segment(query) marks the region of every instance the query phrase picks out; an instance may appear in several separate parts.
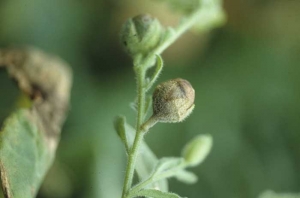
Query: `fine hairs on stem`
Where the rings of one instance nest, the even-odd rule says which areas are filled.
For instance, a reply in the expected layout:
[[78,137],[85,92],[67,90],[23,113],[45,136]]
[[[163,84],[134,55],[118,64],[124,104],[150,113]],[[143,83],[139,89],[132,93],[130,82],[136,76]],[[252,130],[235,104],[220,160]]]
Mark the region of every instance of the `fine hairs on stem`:
[[[194,108],[195,91],[190,83],[186,80],[180,78],[176,78],[157,85],[153,93],[152,98],[147,96],[147,92],[153,85],[162,71],[163,65],[163,61],[160,54],[179,38],[183,33],[192,28],[198,29],[199,32],[203,31],[207,31],[224,23],[225,17],[220,0],[185,0],[197,3],[184,5],[177,0],[172,1],[164,0],[172,6],[183,13],[182,19],[178,26],[174,28],[169,27],[167,28],[163,27],[158,20],[147,14],[142,14],[129,19],[124,24],[121,31],[121,41],[126,51],[133,59],[133,68],[136,76],[137,92],[136,108],[137,114],[137,119],[135,130],[127,123],[125,117],[118,117],[115,122],[115,128],[118,134],[125,146],[128,158],[122,194],[122,198],[137,197],[152,197],[157,198],[161,197],[176,198],[181,197],[176,194],[168,192],[165,187],[161,185],[160,181],[166,181],[167,178],[174,177],[178,178],[186,183],[193,183],[197,181],[197,175],[184,169],[189,167],[199,165],[206,158],[212,146],[212,137],[209,135],[199,135],[189,142],[183,150],[181,157],[168,157],[157,160],[154,155],[153,160],[138,161],[141,163],[147,163],[148,168],[151,164],[152,169],[147,176],[140,173],[136,166],[139,150],[146,145],[144,141],[144,137],[155,124],[159,122],[175,123],[182,121],[190,115]],[[141,181],[138,184],[132,185],[135,169]],[[152,99],[152,105],[153,115],[145,120]],[[155,67],[154,75],[148,77],[147,72],[151,67]],[[194,7],[189,7],[186,5],[198,5]],[[150,186],[155,184],[155,188]],[[148,152],[151,152],[147,146]]]

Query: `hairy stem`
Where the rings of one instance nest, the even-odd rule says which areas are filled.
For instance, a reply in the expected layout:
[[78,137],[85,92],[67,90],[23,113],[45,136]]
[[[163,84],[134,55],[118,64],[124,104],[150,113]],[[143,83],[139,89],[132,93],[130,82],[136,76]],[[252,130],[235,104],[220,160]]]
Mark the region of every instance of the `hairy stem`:
[[131,152],[128,158],[127,169],[126,168],[126,173],[123,190],[122,194],[122,198],[126,198],[127,193],[131,187],[132,183],[132,181],[134,174],[135,164],[138,152],[138,148],[143,138],[143,135],[140,131],[136,136],[134,142]]
[[125,198],[128,191],[129,191],[131,187],[134,174],[136,159],[137,159],[138,151],[140,144],[142,141],[144,132],[141,128],[141,126],[143,122],[144,115],[145,95],[144,83],[145,79],[145,70],[141,67],[136,67],[135,71],[137,78],[138,101],[138,115],[136,127],[136,133],[133,145],[129,152],[128,159],[127,167],[125,177],[124,185],[123,187],[122,198]]
[[[202,14],[201,9],[186,18],[164,42],[157,48],[146,56],[144,59],[139,56],[135,60],[138,64],[135,65],[134,68],[137,79],[138,109],[138,116],[136,126],[136,133],[133,145],[129,152],[128,157],[128,161],[126,171],[125,178],[122,195],[122,198],[126,198],[130,190],[132,185],[132,181],[134,174],[136,160],[138,155],[138,151],[144,135],[147,130],[157,122],[154,122],[150,125],[146,127],[143,127],[144,117],[145,96],[146,92],[145,85],[145,78],[146,72],[149,67],[152,64],[156,54],[160,54],[174,42],[186,31],[196,23],[198,18]],[[167,174],[166,177],[170,177]]]

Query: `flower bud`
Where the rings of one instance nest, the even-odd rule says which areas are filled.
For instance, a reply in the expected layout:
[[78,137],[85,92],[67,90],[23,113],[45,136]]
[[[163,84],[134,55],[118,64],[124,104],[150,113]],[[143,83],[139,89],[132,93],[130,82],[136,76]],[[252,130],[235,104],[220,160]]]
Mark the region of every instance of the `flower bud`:
[[189,142],[184,148],[182,154],[183,157],[190,167],[191,166],[196,166],[200,164],[206,157],[209,153],[211,149],[213,142],[212,137],[209,135],[199,135]]
[[194,108],[195,91],[191,85],[188,81],[183,79],[177,78],[160,84],[156,87],[153,96],[153,115],[158,121],[163,122],[180,122],[184,120],[191,113]]
[[141,14],[131,19],[131,18],[127,20],[123,26],[121,33],[121,41],[125,47],[129,54],[134,55],[141,53],[143,54],[148,52],[156,47],[160,41],[163,31],[163,27],[162,29],[161,25],[158,20],[151,17],[150,15],[146,14]]

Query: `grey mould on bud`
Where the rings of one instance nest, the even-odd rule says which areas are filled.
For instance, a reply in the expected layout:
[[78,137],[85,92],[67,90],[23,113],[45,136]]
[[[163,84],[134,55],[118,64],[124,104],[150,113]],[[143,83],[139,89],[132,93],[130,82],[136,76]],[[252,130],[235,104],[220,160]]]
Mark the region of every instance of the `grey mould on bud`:
[[186,80],[178,78],[160,84],[156,87],[153,96],[153,116],[157,121],[162,122],[171,122],[171,123],[183,121],[186,117],[190,115],[194,107],[195,92],[191,84]]
[[121,41],[127,51],[130,55],[135,55],[140,53],[142,54],[147,53],[156,47],[160,41],[162,36],[163,30],[162,26],[161,25],[157,19],[151,17],[150,15],[146,14],[143,14],[136,16],[133,18],[128,19],[123,26],[122,30],[121,31]]

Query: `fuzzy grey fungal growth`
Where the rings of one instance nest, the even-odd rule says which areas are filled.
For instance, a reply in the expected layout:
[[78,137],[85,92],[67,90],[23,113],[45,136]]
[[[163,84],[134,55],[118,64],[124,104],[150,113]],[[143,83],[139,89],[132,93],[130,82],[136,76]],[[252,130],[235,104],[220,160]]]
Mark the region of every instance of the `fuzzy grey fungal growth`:
[[160,84],[157,86],[153,94],[153,113],[158,121],[163,122],[180,122],[184,120],[191,113],[194,108],[195,91],[190,83],[186,80],[178,78]]

